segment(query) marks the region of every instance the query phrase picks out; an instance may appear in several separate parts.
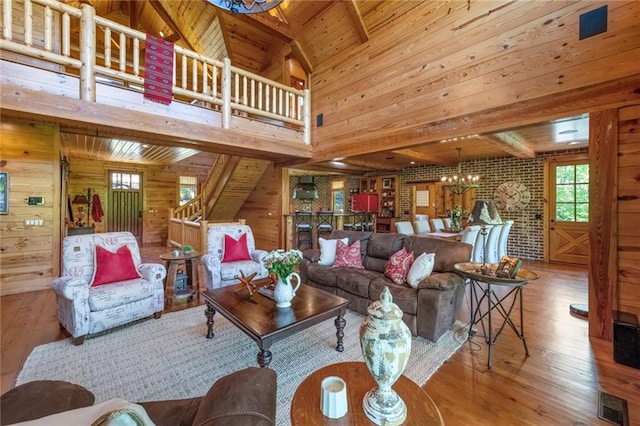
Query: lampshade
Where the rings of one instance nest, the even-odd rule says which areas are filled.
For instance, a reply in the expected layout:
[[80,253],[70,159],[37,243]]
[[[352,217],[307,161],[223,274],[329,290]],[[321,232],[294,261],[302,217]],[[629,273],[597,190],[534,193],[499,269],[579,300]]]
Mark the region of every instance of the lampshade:
[[86,195],[82,194],[80,194],[75,196],[72,202],[74,204],[88,204],[89,202],[89,201]]
[[497,225],[502,223],[498,210],[493,200],[476,200],[475,204],[469,217],[467,222],[477,225]]

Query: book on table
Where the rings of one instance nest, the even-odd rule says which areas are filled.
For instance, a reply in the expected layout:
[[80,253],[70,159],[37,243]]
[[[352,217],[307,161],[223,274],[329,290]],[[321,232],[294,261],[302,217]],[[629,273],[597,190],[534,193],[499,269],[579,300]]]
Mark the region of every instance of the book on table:
[[276,284],[271,284],[259,288],[258,291],[260,294],[266,297],[273,299],[275,299],[274,295],[275,285]]

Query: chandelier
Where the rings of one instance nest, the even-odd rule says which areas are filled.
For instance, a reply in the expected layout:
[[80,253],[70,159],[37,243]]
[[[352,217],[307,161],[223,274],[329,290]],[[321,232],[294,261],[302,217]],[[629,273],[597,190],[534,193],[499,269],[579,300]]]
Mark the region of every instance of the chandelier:
[[456,148],[458,152],[458,173],[451,176],[444,176],[441,178],[442,186],[457,195],[461,195],[471,189],[478,188],[478,184],[480,177],[477,175],[471,175],[463,176],[461,170],[461,154],[462,148]]
[[233,14],[248,14],[264,12],[278,6],[283,0],[206,0],[210,3],[218,7],[229,11]]

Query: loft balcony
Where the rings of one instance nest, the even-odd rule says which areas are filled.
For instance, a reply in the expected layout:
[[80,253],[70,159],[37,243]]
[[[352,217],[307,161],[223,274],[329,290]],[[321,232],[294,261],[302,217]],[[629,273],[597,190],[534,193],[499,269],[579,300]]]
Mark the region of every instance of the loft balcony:
[[167,105],[145,99],[144,89],[146,34],[98,16],[92,6],[83,3],[79,9],[53,0],[2,0],[2,36],[0,40],[1,74],[0,103],[3,116],[32,119],[60,124],[61,128],[97,136],[122,136],[159,145],[172,145],[290,163],[303,162],[311,158],[310,131],[310,91],[287,86],[233,66],[227,57],[221,60],[206,57],[174,44],[172,83],[173,100]]

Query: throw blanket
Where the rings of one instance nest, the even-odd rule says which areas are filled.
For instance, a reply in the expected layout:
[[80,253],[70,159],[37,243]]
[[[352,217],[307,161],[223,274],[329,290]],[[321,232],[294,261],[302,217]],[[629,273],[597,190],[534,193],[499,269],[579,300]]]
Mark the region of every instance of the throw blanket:
[[145,65],[144,98],[159,102],[165,104],[171,103],[172,97],[173,75],[173,54],[174,44],[157,37],[147,34],[145,44]]
[[101,219],[104,214],[101,204],[100,198],[98,194],[94,194],[93,196],[92,205],[92,210],[91,212],[94,222],[101,222]]

